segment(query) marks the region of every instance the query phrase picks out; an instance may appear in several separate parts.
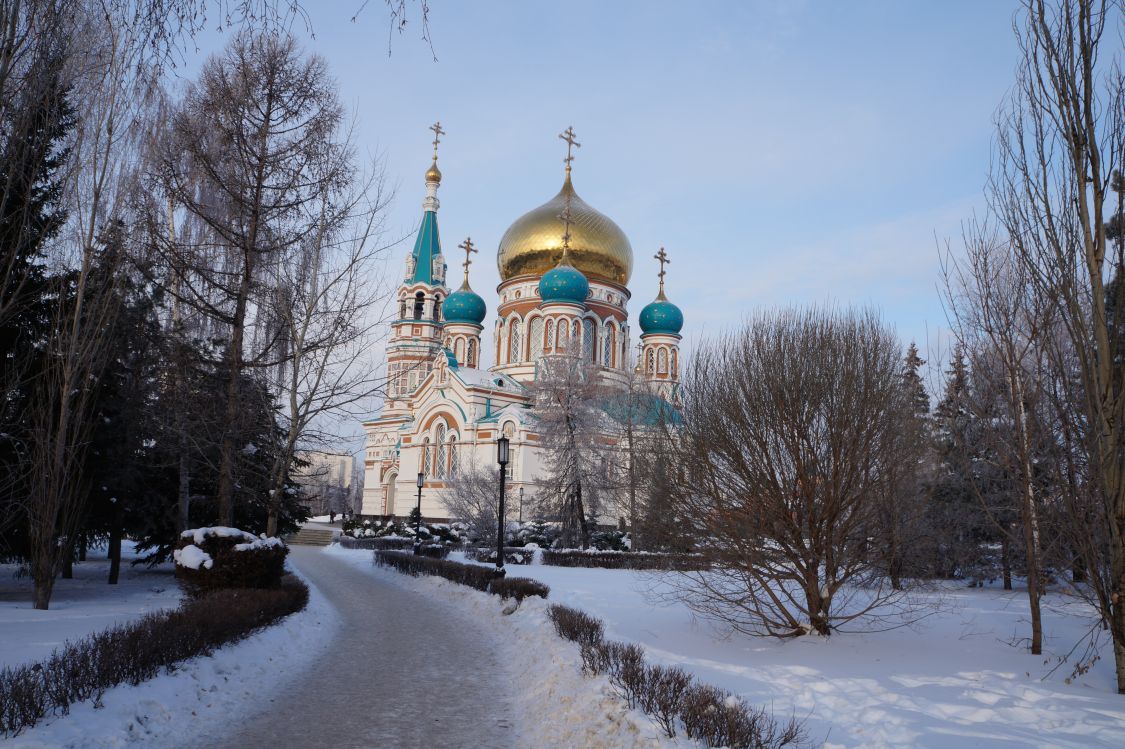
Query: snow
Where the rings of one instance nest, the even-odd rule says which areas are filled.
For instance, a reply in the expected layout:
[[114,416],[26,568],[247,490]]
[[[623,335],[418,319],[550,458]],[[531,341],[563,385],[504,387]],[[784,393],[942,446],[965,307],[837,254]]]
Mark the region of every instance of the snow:
[[916,625],[877,633],[802,637],[784,642],[732,633],[697,618],[682,604],[666,602],[669,573],[537,566],[514,567],[511,574],[538,579],[551,586],[551,601],[573,606],[604,620],[608,638],[642,644],[651,661],[682,666],[702,681],[731,691],[785,719],[791,715],[806,721],[810,740],[829,747],[898,746],[941,748],[1007,745],[1068,747],[1125,746],[1125,698],[1116,694],[1111,647],[1103,636],[1100,658],[1086,674],[1071,679],[1072,662],[1047,675],[1095,623],[1088,606],[1058,592],[1044,598],[1044,656],[1030,656],[1019,639],[1029,636],[1026,592],[968,588],[950,584],[926,594],[941,610]]
[[510,602],[434,576],[412,577],[372,565],[371,551],[344,549],[334,544],[325,551],[372,575],[379,576],[397,585],[421,590],[438,600],[468,612],[477,620],[486,623],[506,673],[488,678],[503,678],[512,684],[516,700],[513,712],[518,722],[519,746],[552,748],[621,749],[697,747],[692,741],[667,739],[655,723],[641,712],[629,709],[604,677],[588,678],[581,674],[578,646],[557,636],[545,613],[549,602],[537,597],[527,598],[510,616],[503,613]]
[[130,746],[165,747],[214,746],[260,704],[266,704],[289,680],[308,667],[329,648],[339,624],[335,611],[319,592],[310,586],[309,607],[238,643],[222,648],[212,656],[191,659],[137,687],[123,685],[107,691],[96,709],[91,701],[72,707],[70,716],[52,719],[2,744],[7,749],[117,749]]
[[175,564],[189,569],[198,570],[202,567],[206,569],[211,569],[213,565],[213,559],[199,547],[194,545],[189,545],[181,549],[175,549],[173,553]]
[[130,563],[138,556],[131,541],[123,541],[119,584],[111,586],[106,583],[109,565],[105,549],[90,549],[88,561],[74,564],[74,580],[57,579],[48,611],[36,611],[32,605],[32,583],[29,577],[15,577],[18,566],[14,564],[0,565],[0,667],[42,660],[64,643],[159,610],[177,606],[181,598],[180,589],[173,576],[173,566],[169,563],[150,568],[143,565],[134,566]]
[[203,543],[205,539],[209,537],[228,538],[238,538],[245,542],[253,543],[260,538],[249,532],[236,528],[220,526],[214,526],[186,530],[181,533],[181,538],[192,538],[194,544],[198,545]]

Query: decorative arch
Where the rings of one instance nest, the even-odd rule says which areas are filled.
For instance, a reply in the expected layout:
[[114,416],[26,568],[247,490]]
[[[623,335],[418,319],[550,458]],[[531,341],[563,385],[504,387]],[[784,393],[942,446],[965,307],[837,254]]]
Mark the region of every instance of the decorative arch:
[[556,347],[556,322],[553,318],[546,321],[546,350],[549,352],[553,352]]
[[544,348],[544,319],[540,316],[534,316],[529,323],[529,360],[536,361],[542,355]]
[[476,338],[469,338],[467,346],[467,353],[466,364],[468,368],[476,368],[477,364],[477,345]]
[[646,360],[646,372],[651,375],[655,373],[655,353],[652,347],[647,349]]
[[670,358],[670,373],[673,378],[678,377],[678,350],[672,348]]
[[518,363],[522,361],[522,350],[523,346],[522,327],[522,321],[517,317],[513,316],[509,323],[508,344],[508,359],[509,363]]
[[587,318],[583,318],[581,322],[582,336],[582,358],[588,361],[596,362],[596,330],[594,320]]
[[657,360],[657,372],[660,374],[668,374],[668,350],[664,346],[658,349]]

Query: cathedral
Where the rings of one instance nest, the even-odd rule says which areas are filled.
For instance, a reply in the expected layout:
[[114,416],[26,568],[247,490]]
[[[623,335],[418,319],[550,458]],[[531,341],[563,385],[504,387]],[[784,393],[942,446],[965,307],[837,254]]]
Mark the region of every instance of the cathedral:
[[[442,176],[437,163],[441,123],[432,126],[435,135],[432,165],[426,172],[422,220],[397,293],[397,310],[387,346],[387,389],[381,414],[363,424],[366,434],[363,515],[406,516],[416,507],[418,475],[422,475],[421,510],[427,520],[449,519],[442,497],[451,477],[468,464],[496,467],[496,439],[504,435],[511,441],[507,475],[509,507],[534,499],[542,449],[528,387],[535,379],[544,356],[579,356],[588,361],[606,386],[623,385],[631,367],[659,397],[674,404],[678,398],[682,312],[664,296],[665,250],[658,252],[660,289],[656,299],[644,307],[639,316],[640,343],[634,360],[627,309],[634,255],[628,238],[616,223],[584,202],[575,191],[571,176],[575,135],[572,128],[558,136],[567,143],[564,183],[555,197],[521,216],[505,231],[497,249],[499,304],[490,342],[483,338],[486,303],[470,286],[469,271],[476,248],[468,238],[459,247],[465,254],[463,277],[457,291],[449,292],[447,265],[438,230],[439,190]],[[494,364],[483,369],[486,344]]]

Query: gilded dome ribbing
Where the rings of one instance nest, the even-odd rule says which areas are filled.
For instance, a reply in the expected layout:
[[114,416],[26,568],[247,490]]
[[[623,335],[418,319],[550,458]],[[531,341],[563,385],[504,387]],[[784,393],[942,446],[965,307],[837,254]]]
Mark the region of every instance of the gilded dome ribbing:
[[568,174],[561,190],[553,199],[518,218],[504,234],[499,245],[497,261],[502,281],[522,274],[543,275],[557,265],[562,255],[563,222],[560,218],[569,197],[571,218],[569,250],[570,263],[589,278],[627,284],[631,275],[633,259],[632,249],[628,238],[616,223],[587,204],[576,194]]

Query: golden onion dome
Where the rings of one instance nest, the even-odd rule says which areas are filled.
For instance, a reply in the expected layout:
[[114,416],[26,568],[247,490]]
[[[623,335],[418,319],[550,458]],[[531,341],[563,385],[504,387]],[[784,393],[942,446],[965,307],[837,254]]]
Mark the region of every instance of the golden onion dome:
[[435,159],[430,168],[426,171],[425,178],[426,182],[435,182],[440,183],[442,176],[440,171],[437,166],[436,159]]
[[500,241],[497,260],[502,281],[523,274],[542,275],[556,266],[562,254],[562,239],[564,224],[561,217],[569,196],[571,217],[569,252],[570,263],[588,277],[611,281],[624,285],[630,280],[633,260],[631,245],[625,233],[609,218],[586,204],[575,192],[568,174],[561,190],[554,198],[520,217],[507,230]]

